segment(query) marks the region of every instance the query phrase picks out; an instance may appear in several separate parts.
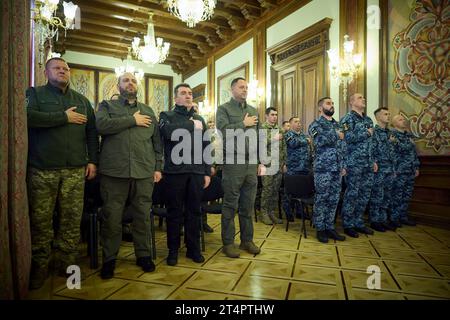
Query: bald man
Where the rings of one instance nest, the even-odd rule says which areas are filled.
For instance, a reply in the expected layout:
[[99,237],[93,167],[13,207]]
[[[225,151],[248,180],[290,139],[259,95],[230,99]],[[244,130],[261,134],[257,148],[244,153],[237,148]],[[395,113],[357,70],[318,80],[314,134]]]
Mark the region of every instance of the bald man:
[[352,110],[341,119],[340,124],[344,132],[344,140],[346,144],[346,151],[344,154],[344,167],[347,173],[345,178],[347,187],[344,196],[342,210],[342,216],[344,232],[351,237],[357,238],[359,233],[373,235],[373,231],[365,226],[363,216],[366,207],[369,201],[374,172],[378,169],[373,157],[372,142],[373,130],[373,122],[365,113],[366,101],[362,94],[356,93],[349,98],[351,109]]
[[402,224],[415,227],[416,223],[408,217],[408,205],[413,193],[414,183],[415,178],[419,175],[419,166],[420,164],[415,146],[414,137],[411,133],[407,131],[407,120],[400,114],[393,117],[392,123],[394,127],[392,131],[393,136],[394,158],[394,168],[396,176],[394,180],[392,199],[392,206],[391,221],[401,228]]
[[111,279],[114,275],[115,264],[122,238],[122,217],[125,205],[128,199],[133,216],[132,228],[136,262],[145,272],[151,272],[155,270],[155,266],[151,258],[151,237],[150,212],[152,204],[152,195],[154,183],[159,182],[162,176],[162,146],[156,117],[152,108],[137,101],[137,81],[133,73],[123,73],[118,80],[119,99],[113,100],[105,100],[101,102],[97,113],[96,126],[102,137],[99,170],[101,175],[100,184],[101,195],[103,202],[102,212],[103,216],[103,221],[101,229],[101,240],[103,248],[103,264],[100,275],[104,279]]

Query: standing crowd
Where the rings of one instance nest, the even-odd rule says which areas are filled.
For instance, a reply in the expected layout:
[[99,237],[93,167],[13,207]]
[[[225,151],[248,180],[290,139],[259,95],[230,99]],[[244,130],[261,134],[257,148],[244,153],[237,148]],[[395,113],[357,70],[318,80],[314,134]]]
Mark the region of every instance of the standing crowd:
[[[352,237],[377,231],[395,230],[403,224],[414,225],[407,213],[415,178],[419,173],[419,164],[412,135],[408,133],[405,119],[400,114],[392,118],[393,129],[389,129],[390,116],[387,108],[380,108],[375,111],[377,126],[365,113],[365,98],[357,93],[350,97],[351,111],[338,122],[333,119],[334,103],[330,97],[319,99],[317,107],[321,115],[309,127],[307,136],[302,130],[300,118],[294,116],[279,129],[277,108],[268,108],[265,113],[266,121],[261,124],[257,110],[246,102],[248,87],[245,78],[235,78],[231,84],[232,99],[217,108],[215,125],[223,140],[223,145],[212,153],[223,155],[223,163],[216,163],[204,155],[216,145],[211,139],[204,139],[207,129],[213,127],[198,114],[189,84],[181,83],[174,88],[174,107],[157,116],[151,107],[137,101],[137,80],[133,74],[125,73],[118,78],[119,96],[115,99],[101,101],[96,113],[87,98],[69,88],[70,70],[63,58],[52,58],[46,62],[45,72],[48,82],[43,86],[30,88],[27,92],[27,107],[29,144],[27,179],[32,240],[32,261],[30,288],[40,288],[49,275],[50,265],[58,275],[66,276],[67,267],[76,264],[83,207],[85,181],[100,177],[101,211],[101,237],[103,263],[100,275],[104,279],[112,278],[122,237],[122,222],[125,209],[132,213],[132,232],[137,265],[147,272],[156,270],[151,255],[151,236],[150,215],[153,189],[164,184],[167,212],[167,265],[174,266],[178,261],[182,224],[184,228],[187,257],[198,263],[204,262],[200,247],[202,193],[219,175],[224,193],[222,205],[221,232],[224,254],[231,258],[239,258],[241,249],[256,255],[262,250],[253,242],[253,215],[259,175],[262,183],[260,219],[264,224],[283,223],[274,212],[283,175],[314,175],[315,195],[313,219],[319,241],[326,242],[330,238],[342,241],[346,238],[335,231],[335,216],[338,203],[342,197],[342,221],[345,234]],[[253,143],[249,137],[262,129],[267,132],[262,145],[267,148],[269,163],[260,157],[260,143]],[[286,220],[294,220],[289,194],[284,194],[282,199]],[[240,244],[235,246],[235,213],[239,216]],[[371,229],[364,224],[363,215],[367,208]],[[214,231],[204,222],[207,231]]]

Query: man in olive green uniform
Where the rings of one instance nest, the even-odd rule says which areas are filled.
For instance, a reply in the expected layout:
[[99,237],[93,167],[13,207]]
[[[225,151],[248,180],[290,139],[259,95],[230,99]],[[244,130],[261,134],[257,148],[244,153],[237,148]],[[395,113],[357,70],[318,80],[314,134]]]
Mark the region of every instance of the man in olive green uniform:
[[257,163],[257,143],[250,143],[250,136],[257,137],[258,117],[256,109],[246,103],[248,88],[247,82],[242,78],[236,78],[231,83],[232,98],[226,103],[218,107],[216,123],[218,128],[222,134],[224,151],[223,155],[224,159],[222,182],[224,193],[221,224],[222,231],[223,251],[227,257],[237,258],[241,255],[239,251],[234,245],[234,238],[235,232],[234,217],[237,209],[239,214],[240,233],[241,243],[239,248],[253,254],[260,254],[260,248],[253,243],[253,225],[252,218],[257,186],[257,174],[266,167]]
[[266,122],[262,124],[261,128],[266,130],[267,148],[267,154],[269,158],[271,156],[271,150],[278,152],[278,158],[276,163],[272,163],[269,165],[277,165],[276,173],[262,176],[261,205],[261,210],[260,219],[265,225],[280,224],[284,222],[275,215],[275,208],[278,203],[279,191],[282,179],[282,173],[286,171],[285,158],[286,160],[286,145],[283,136],[283,131],[278,126],[278,117],[277,110],[270,106],[265,112]]
[[103,248],[103,263],[101,274],[102,279],[108,279],[114,276],[115,263],[121,242],[122,234],[122,218],[127,198],[133,216],[132,229],[136,263],[146,272],[155,271],[155,266],[151,258],[151,236],[150,213],[152,202],[153,184],[161,179],[162,149],[156,117],[152,109],[147,105],[137,102],[137,81],[133,73],[125,73],[119,77],[118,87],[120,94],[117,100],[101,101],[96,119],[97,128],[102,137],[100,156],[99,173],[101,174],[100,185],[101,196],[104,203],[102,208],[103,222],[101,232],[101,240]]
[[[85,177],[91,179],[95,177],[98,152],[98,136],[95,126],[94,111],[87,98],[69,88],[70,69],[62,58],[53,58],[46,63],[45,72],[48,81],[45,86],[32,87],[27,90],[27,112],[29,141],[28,158],[28,189],[32,242],[32,265],[30,281],[30,288],[36,289],[42,286],[47,278],[52,242],[55,250],[55,269],[58,274],[66,276],[66,267],[76,263],[80,233],[80,224],[82,215]],[[53,231],[53,218],[56,210],[58,230]]]

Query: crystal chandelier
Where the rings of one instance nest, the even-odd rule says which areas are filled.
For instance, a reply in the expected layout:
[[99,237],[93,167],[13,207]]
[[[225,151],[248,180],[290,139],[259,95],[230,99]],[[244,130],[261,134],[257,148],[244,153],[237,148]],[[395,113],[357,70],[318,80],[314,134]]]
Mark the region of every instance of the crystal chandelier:
[[145,63],[152,65],[164,62],[167,57],[169,53],[170,43],[168,42],[163,42],[163,39],[159,37],[155,39],[154,26],[152,16],[153,18],[153,13],[150,13],[148,25],[147,34],[144,38],[145,46],[140,46],[140,39],[137,37],[135,37],[132,43],[132,47],[134,55]]
[[335,49],[331,49],[327,51],[328,53],[330,64],[329,64],[332,77],[336,79],[339,83],[343,85],[343,91],[344,105],[346,105],[348,84],[350,84],[357,76],[358,71],[362,63],[362,54],[353,54],[354,45],[354,41],[350,39],[348,35],[345,35],[344,38],[343,49],[344,47],[344,58],[340,60],[339,55]]
[[64,29],[66,35],[67,29],[73,29],[75,25],[75,16],[79,7],[71,2],[63,2],[64,12],[64,23],[60,18],[56,16],[56,11],[60,0],[35,0],[35,6],[33,10],[33,18],[35,25],[35,34],[38,40],[39,52],[39,64],[42,65],[44,58],[45,44],[47,40],[52,40],[55,36],[57,42],[60,28]]
[[172,14],[180,19],[188,25],[188,27],[193,28],[198,22],[207,20],[211,18],[214,13],[214,11],[216,4],[216,0],[168,0],[168,9]]
[[144,72],[142,69],[138,69],[133,66],[132,61],[131,52],[131,48],[128,48],[128,53],[125,65],[120,66],[115,68],[115,72],[117,77],[119,77],[123,74],[126,73],[130,73],[134,74],[135,78],[139,83],[144,77]]

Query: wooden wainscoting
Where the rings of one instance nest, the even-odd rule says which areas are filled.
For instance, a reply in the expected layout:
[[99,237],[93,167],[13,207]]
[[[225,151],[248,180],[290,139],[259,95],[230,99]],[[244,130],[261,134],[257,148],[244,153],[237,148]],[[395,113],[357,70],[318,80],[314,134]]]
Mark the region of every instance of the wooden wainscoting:
[[420,168],[421,174],[416,180],[414,190],[413,198],[410,204],[409,210],[411,214],[419,223],[436,226],[441,228],[450,229],[450,156],[424,156],[420,158],[421,166]]

